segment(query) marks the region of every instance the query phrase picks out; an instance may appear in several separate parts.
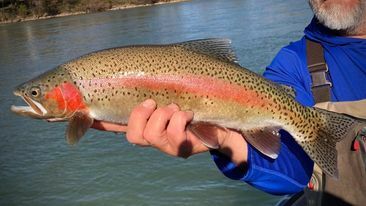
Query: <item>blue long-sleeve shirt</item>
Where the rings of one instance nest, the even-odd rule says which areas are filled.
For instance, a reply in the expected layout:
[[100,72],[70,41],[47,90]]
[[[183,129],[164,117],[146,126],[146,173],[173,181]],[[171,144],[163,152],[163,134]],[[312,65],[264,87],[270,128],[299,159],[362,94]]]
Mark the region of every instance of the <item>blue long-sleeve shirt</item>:
[[[366,98],[366,39],[350,38],[338,36],[332,31],[319,24],[315,18],[304,31],[305,35],[301,40],[291,43],[287,46],[281,49],[268,67],[264,73],[264,77],[277,83],[290,86],[295,90],[297,101],[306,106],[314,106],[314,101],[311,90],[312,81],[307,68],[306,55],[306,38],[321,43],[324,49],[324,56],[328,66],[332,83],[331,94],[332,101],[350,101],[364,99]],[[222,154],[217,151],[211,151],[212,157],[216,164],[223,174],[232,179],[241,180],[259,189],[272,194],[278,195],[291,194],[301,191],[308,183],[313,170],[313,162],[301,148],[286,131],[281,130],[281,148],[278,158],[274,160],[265,156],[253,147],[248,144],[248,153],[247,172],[243,171]]]

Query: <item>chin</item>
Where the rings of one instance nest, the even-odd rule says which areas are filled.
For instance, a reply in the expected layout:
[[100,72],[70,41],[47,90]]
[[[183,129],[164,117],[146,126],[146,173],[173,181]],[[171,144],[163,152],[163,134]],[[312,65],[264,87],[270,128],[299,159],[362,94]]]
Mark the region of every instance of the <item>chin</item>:
[[360,23],[365,14],[366,10],[366,0],[309,0],[309,3],[315,15],[320,22],[329,28],[335,30],[352,30],[356,28]]

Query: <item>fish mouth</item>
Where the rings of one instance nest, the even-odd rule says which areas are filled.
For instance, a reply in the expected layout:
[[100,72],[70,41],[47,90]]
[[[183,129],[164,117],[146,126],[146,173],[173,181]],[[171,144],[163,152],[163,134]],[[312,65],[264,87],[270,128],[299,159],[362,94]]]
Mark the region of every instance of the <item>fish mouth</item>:
[[20,115],[24,116],[28,116],[33,118],[44,119],[46,118],[47,110],[38,102],[24,95],[22,95],[16,91],[14,93],[15,96],[18,96],[22,98],[28,105],[29,106],[18,106],[12,105],[10,109],[14,112]]

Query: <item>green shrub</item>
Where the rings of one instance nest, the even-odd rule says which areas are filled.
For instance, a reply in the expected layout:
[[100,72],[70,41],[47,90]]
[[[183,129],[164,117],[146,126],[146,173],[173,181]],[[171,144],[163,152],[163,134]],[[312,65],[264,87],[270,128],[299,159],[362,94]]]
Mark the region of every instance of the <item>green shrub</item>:
[[28,12],[27,6],[23,4],[20,4],[18,8],[18,15],[23,18],[27,16]]

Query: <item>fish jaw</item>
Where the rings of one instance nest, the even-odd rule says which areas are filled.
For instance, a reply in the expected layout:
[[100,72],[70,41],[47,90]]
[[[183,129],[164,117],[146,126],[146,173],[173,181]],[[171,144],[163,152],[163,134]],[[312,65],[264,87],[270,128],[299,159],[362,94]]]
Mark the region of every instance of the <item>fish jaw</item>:
[[13,92],[15,96],[19,96],[29,105],[27,106],[18,106],[12,105],[10,109],[11,109],[11,111],[19,115],[25,116],[37,119],[46,119],[47,117],[47,110],[38,102],[26,96],[21,95],[21,93],[17,90]]

